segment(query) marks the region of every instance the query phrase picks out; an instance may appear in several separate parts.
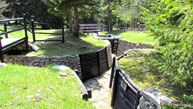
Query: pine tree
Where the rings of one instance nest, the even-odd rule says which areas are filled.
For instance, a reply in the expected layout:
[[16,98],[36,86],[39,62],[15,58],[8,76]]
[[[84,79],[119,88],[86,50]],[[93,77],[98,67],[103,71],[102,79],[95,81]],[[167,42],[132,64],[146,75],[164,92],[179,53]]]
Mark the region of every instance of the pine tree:
[[42,0],[44,3],[50,7],[49,10],[49,12],[54,14],[58,16],[63,16],[67,14],[68,16],[68,21],[71,28],[72,24],[72,18],[71,18],[73,14],[72,13],[71,11],[73,11],[74,15],[74,28],[73,35],[77,37],[79,37],[79,29],[80,31],[79,22],[79,8],[84,5],[88,3],[88,0]]

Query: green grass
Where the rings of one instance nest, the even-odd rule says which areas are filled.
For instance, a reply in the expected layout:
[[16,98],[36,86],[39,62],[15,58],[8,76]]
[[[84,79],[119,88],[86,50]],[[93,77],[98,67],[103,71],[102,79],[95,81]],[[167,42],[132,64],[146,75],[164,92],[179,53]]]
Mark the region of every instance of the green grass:
[[[192,101],[191,97],[184,97],[183,94],[191,95],[191,93],[187,91],[183,88],[177,85],[172,85],[168,79],[169,79],[164,73],[159,71],[158,67],[155,63],[157,62],[157,60],[154,56],[159,54],[153,53],[156,51],[148,50],[133,50],[128,53],[129,56],[127,56],[123,58],[119,61],[119,65],[121,69],[123,69],[134,82],[141,88],[153,87],[157,87],[161,93],[172,99],[174,103],[192,104],[193,101]],[[144,73],[142,73],[142,70],[147,69],[148,69],[149,66],[150,70]]]
[[118,36],[122,36],[123,39],[133,42],[146,43],[158,43],[158,41],[154,39],[154,35],[153,37],[150,32],[146,31],[138,32],[140,31],[126,31],[116,30],[109,33],[105,32],[102,33],[109,34],[113,34]]
[[[37,52],[30,52],[30,54],[37,55],[55,56],[72,55],[74,55],[88,52],[92,52],[100,49],[104,47],[105,44],[106,46],[106,42],[102,40],[99,40],[94,37],[90,34],[91,35],[87,35],[82,33],[80,34],[80,38],[73,37],[69,32],[67,29],[65,32],[65,43],[57,42],[36,42],[36,44],[40,46],[40,50]],[[44,39],[51,40],[56,39],[60,39],[63,38],[59,35],[50,35],[40,34],[36,34],[36,39],[40,39],[40,40]],[[24,33],[24,31],[18,31],[9,34],[10,38],[21,38],[25,36]],[[53,29],[51,30],[36,30],[36,32],[57,33],[61,33],[61,30],[57,29]],[[29,32],[28,31],[29,41],[32,41],[32,34]],[[13,26],[8,28],[11,30],[19,27],[15,27]]]
[[65,43],[56,42],[52,43],[48,42],[44,42],[36,43],[37,44],[40,46],[40,50],[39,50],[36,52],[30,52],[30,54],[38,55],[55,56],[72,55],[80,54],[83,53],[96,51],[103,48],[106,43],[105,41],[100,40],[96,39],[92,36],[88,36],[82,33],[80,38],[78,38],[71,36],[66,37],[65,40],[66,40]]
[[[40,109],[38,108],[44,109],[48,108],[49,109],[54,109],[58,108],[62,109],[90,109],[94,108],[90,102],[82,100],[80,92],[81,92],[81,88],[76,79],[73,75],[72,77],[72,71],[70,70],[62,71],[68,74],[68,76],[64,77],[60,77],[58,73],[62,72],[51,68],[51,66],[50,66],[43,68],[29,67],[9,64],[8,63],[8,67],[0,67],[0,108],[6,109],[19,108],[25,109],[24,108],[30,109],[35,108]],[[39,93],[41,97],[40,101],[36,101],[37,95]]]

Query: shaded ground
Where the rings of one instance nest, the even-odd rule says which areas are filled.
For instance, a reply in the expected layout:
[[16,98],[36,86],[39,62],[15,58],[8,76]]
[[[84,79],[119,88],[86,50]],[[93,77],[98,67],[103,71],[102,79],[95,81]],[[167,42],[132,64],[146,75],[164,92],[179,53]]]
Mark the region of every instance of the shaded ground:
[[109,87],[109,83],[110,79],[111,70],[108,71],[103,74],[103,75],[95,77],[96,78],[90,79],[88,80],[84,82],[84,83],[87,88],[91,88],[92,92],[92,98],[90,99],[93,103],[93,105],[100,109],[111,109],[111,91]]

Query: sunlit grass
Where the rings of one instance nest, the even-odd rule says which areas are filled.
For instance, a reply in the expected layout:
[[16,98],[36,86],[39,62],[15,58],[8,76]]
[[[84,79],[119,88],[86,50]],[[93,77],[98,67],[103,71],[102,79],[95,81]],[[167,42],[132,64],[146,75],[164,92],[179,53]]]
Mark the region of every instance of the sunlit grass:
[[69,36],[65,38],[65,43],[57,42],[51,42],[53,43],[47,42],[39,42],[35,44],[38,44],[40,46],[40,50],[39,50],[36,52],[30,52],[30,54],[38,55],[55,56],[73,55],[75,55],[90,52],[94,52],[98,50],[103,48],[106,43],[105,41],[99,40],[93,37],[94,36],[89,36],[82,34],[80,38],[72,37],[74,36]]
[[[54,42],[36,42],[37,45],[39,45],[40,49],[38,52],[30,52],[30,54],[37,55],[56,56],[71,55],[75,55],[84,53],[89,52],[93,52],[97,50],[101,49],[107,44],[105,41],[96,39],[96,38],[92,36],[92,34],[87,35],[82,33],[80,33],[80,38],[73,37],[68,30],[65,30],[65,43],[62,43],[62,41]],[[62,36],[61,35],[45,34],[36,34],[36,39],[43,40],[61,40],[62,38]],[[19,31],[11,33],[9,35],[10,38],[21,38],[25,37],[25,33],[23,29],[22,31]],[[61,29],[52,29],[50,30],[36,30],[36,32],[52,33],[57,34],[61,34]],[[28,32],[29,41],[33,41],[32,33]],[[10,30],[15,28],[17,27],[10,27],[9,26]],[[1,25],[0,27],[3,28]]]
[[[46,108],[53,109],[57,108],[72,109],[78,109],[76,108],[87,109],[94,108],[91,103],[87,101],[83,101],[81,97],[81,88],[75,77],[72,75],[72,71],[70,70],[63,71],[63,72],[68,74],[68,76],[64,77],[60,77],[59,74],[62,71],[55,70],[51,68],[51,66],[44,68],[28,67],[24,66],[14,65],[8,64],[8,67],[0,67],[0,108],[6,109],[17,108]],[[40,98],[40,100],[37,99]],[[38,98],[36,97],[39,96]]]
[[109,33],[105,32],[103,33],[107,34],[113,34],[118,36],[122,36],[123,39],[133,42],[150,43],[158,43],[158,41],[154,39],[154,35],[153,37],[150,32],[146,31],[138,32],[140,31],[126,31],[116,30]]

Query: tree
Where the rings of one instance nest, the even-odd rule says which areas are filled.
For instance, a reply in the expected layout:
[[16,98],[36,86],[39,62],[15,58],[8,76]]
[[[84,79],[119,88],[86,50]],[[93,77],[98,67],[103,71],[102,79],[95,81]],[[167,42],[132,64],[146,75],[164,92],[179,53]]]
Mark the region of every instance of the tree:
[[127,24],[128,22],[132,22],[134,23],[130,23],[133,24],[134,29],[135,28],[137,23],[136,19],[139,19],[140,17],[140,13],[139,4],[134,2],[135,1],[129,0],[122,0],[121,2],[119,1],[115,7],[117,7],[113,10],[113,14],[119,19],[123,22]]
[[6,2],[7,1],[1,0],[0,1],[0,5],[1,3],[0,8],[0,18],[4,18],[4,15],[3,14],[6,9],[8,5]]
[[19,17],[23,17],[23,15],[25,12],[27,19],[31,19],[32,14],[35,18],[34,20],[40,23],[48,24],[50,25],[40,25],[44,28],[50,28],[48,27],[56,28],[60,27],[61,23],[61,19],[55,16],[54,16],[46,11],[44,11],[48,9],[48,8],[44,3],[38,0],[7,0],[5,1],[9,4],[7,8],[8,8],[8,12],[7,10],[6,13],[4,13],[6,17],[10,17],[10,18],[14,17],[15,18]]
[[[58,13],[54,15],[58,15],[56,16],[61,15],[63,15],[60,17],[63,17],[66,13],[68,16],[69,20],[68,20],[70,25],[72,26],[71,21],[72,21],[71,19],[71,15],[75,14],[74,15],[74,28],[73,35],[77,37],[79,37],[79,29],[80,31],[79,22],[79,8],[84,5],[88,3],[88,1],[86,0],[42,0],[45,4],[49,6],[49,12],[54,13]],[[73,11],[73,14],[70,12]]]
[[156,47],[161,50],[162,55],[159,57],[160,61],[159,60],[160,69],[165,72],[173,83],[174,84],[180,84],[183,86],[189,86],[192,90],[193,76],[193,43],[193,4],[192,0],[155,0],[153,4],[151,2],[148,6],[142,7],[143,11],[143,19],[145,23],[147,28],[152,31],[157,39],[159,39],[161,46]]

